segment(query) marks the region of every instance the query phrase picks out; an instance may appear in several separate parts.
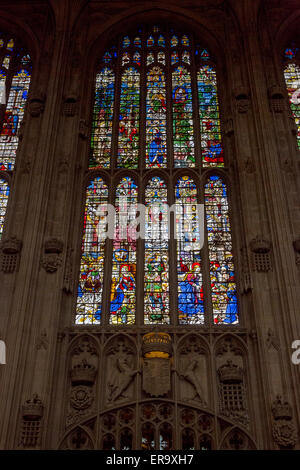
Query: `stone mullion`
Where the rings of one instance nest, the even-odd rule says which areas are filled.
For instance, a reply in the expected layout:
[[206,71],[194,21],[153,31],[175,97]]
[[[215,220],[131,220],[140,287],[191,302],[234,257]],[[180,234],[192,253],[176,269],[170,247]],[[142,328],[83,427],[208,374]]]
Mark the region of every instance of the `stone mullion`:
[[213,315],[212,292],[211,288],[210,267],[210,261],[208,243],[208,236],[206,220],[206,211],[205,204],[204,187],[206,182],[203,178],[201,181],[201,192],[198,191],[198,203],[204,204],[204,244],[200,254],[201,257],[202,275],[203,297],[204,301],[204,324],[207,326],[213,324]]
[[[146,37],[144,30],[141,36],[142,45],[140,53],[141,53],[140,80],[140,110],[139,121],[140,125],[139,130],[140,134],[139,141],[139,162],[138,169],[139,167],[138,178],[138,201],[140,204],[144,204],[144,184],[142,176],[145,174],[146,164],[146,110],[147,78],[146,62],[147,50],[145,45]],[[136,242],[137,255],[136,268],[136,325],[138,326],[143,325],[144,321],[144,277],[145,239],[138,238]]]
[[197,77],[197,73],[199,68],[196,64],[195,57],[195,49],[194,42],[193,39],[189,50],[191,57],[191,64],[188,70],[191,75],[192,103],[193,117],[193,135],[195,147],[194,146],[195,158],[195,167],[200,171],[202,164],[201,139],[201,134],[199,112],[198,87]]
[[[268,315],[265,316],[265,324],[261,326],[261,333],[266,335],[268,325],[272,324],[278,337],[282,337],[285,344],[291,344],[293,340],[299,338],[299,328],[296,320],[300,298],[298,293],[290,286],[296,285],[297,275],[292,246],[288,216],[286,195],[283,189],[282,176],[278,167],[278,163],[273,159],[277,149],[274,144],[273,131],[269,125],[269,107],[261,86],[264,76],[260,55],[254,51],[259,51],[259,40],[254,30],[250,29],[247,36],[249,50],[252,51],[251,59],[252,77],[255,94],[257,98],[258,120],[260,127],[260,137],[263,147],[264,161],[263,168],[266,203],[273,241],[275,276],[269,276],[270,288],[265,303],[273,306],[272,312],[267,308]],[[286,394],[291,385],[286,377],[289,369],[293,389],[297,390],[299,383],[299,379],[296,375],[296,371],[291,362],[290,355],[287,350],[285,355],[279,353],[279,360],[289,364],[286,368],[281,363],[281,388],[278,384],[278,373],[269,383],[271,394],[281,393]],[[279,313],[276,297],[280,303]],[[284,245],[281,240],[287,240]],[[284,317],[284,322],[280,323]]]
[[[17,286],[14,298],[13,314],[10,315],[10,332],[14,334],[14,358],[10,358],[11,366],[11,380],[15,382],[15,387],[9,387],[7,391],[15,389],[14,396],[10,392],[6,395],[12,397],[11,407],[7,402],[4,414],[4,432],[7,436],[5,447],[11,448],[18,436],[14,438],[19,412],[19,403],[33,393],[34,377],[38,370],[34,371],[36,354],[33,350],[36,336],[40,327],[30,319],[36,315],[32,313],[30,317],[29,311],[34,312],[34,305],[35,299],[33,294],[38,284],[38,269],[40,257],[40,251],[43,245],[41,224],[43,228],[46,195],[49,194],[49,169],[53,155],[53,131],[57,129],[57,103],[63,67],[62,60],[62,52],[64,47],[65,33],[61,32],[57,36],[57,48],[53,60],[54,66],[51,71],[48,88],[49,94],[46,108],[44,114],[41,128],[35,139],[39,137],[37,149],[32,153],[37,155],[32,177],[31,191],[32,197],[28,207],[28,217],[26,223],[28,230],[24,230],[23,248],[19,275],[24,281]],[[36,392],[44,395],[45,383],[39,382]],[[36,314],[40,324],[41,314],[40,305]],[[11,430],[8,436],[6,430],[9,424]],[[25,365],[29,363],[32,365],[29,370]],[[24,373],[27,369],[26,380],[24,382]],[[29,136],[28,144],[33,142]]]

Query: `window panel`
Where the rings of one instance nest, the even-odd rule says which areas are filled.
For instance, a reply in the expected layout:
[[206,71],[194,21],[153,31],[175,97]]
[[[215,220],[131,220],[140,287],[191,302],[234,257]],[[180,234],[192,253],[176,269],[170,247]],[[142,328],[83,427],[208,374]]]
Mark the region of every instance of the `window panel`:
[[110,323],[114,325],[123,324],[135,324],[136,295],[136,238],[134,229],[131,230],[130,223],[136,218],[137,202],[137,187],[134,181],[129,177],[124,177],[117,187],[115,204],[116,212],[115,230],[113,244],[112,277],[111,293],[110,312]]
[[[284,73],[290,104],[292,112],[297,128],[297,142],[299,150],[300,148],[300,66],[295,63],[288,63],[284,69]],[[292,59],[294,54],[291,54]]]
[[145,294],[144,299],[145,323],[150,324],[156,323],[165,324],[170,323],[169,300],[169,265],[168,242],[168,225],[167,202],[167,187],[163,180],[159,177],[153,177],[147,185],[145,192],[146,218],[145,233],[145,261],[144,284],[144,290]]
[[139,144],[139,112],[140,90],[140,76],[138,71],[134,68],[130,67],[122,74],[121,85],[120,105],[119,128],[119,140],[118,163],[118,167],[133,168],[137,168],[138,164]]
[[197,200],[197,190],[194,181],[188,176],[182,176],[177,182],[175,190],[176,208],[177,246],[177,271],[178,293],[178,318],[180,324],[204,324],[204,314],[203,293],[201,261],[199,240],[199,223],[196,210]]
[[206,65],[206,66],[201,67],[198,73],[198,89],[199,105],[200,125],[202,156],[203,166],[224,166],[223,148],[222,147],[220,125],[219,111],[217,91],[216,72],[211,66]]
[[108,168],[110,165],[110,157],[112,137],[112,125],[114,105],[114,72],[106,67],[96,76],[96,93],[93,114],[93,118],[91,142],[91,148],[90,167],[95,168],[99,167]]
[[80,267],[80,274],[78,287],[76,313],[76,324],[99,324],[101,320],[103,284],[104,276],[104,258],[105,240],[101,235],[105,227],[106,221],[99,211],[100,206],[104,209],[107,204],[108,198],[108,188],[103,179],[99,177],[93,180],[88,187],[86,193],[86,199],[84,219],[84,232],[82,242],[82,251]]
[[174,161],[175,167],[191,167],[195,166],[193,127],[191,79],[189,72],[184,67],[180,66],[172,73],[172,79],[173,115],[173,135]]
[[208,236],[208,246],[210,266],[210,277],[213,309],[214,323],[225,323],[233,324],[238,323],[238,318],[237,299],[234,267],[232,249],[231,231],[229,217],[227,189],[221,178],[218,176],[214,175],[209,177],[208,181],[205,186],[205,199],[206,221]]
[[161,68],[157,67],[153,67],[147,74],[147,88],[146,111],[146,156],[147,162],[146,164],[148,168],[153,167],[159,168],[162,167],[166,167],[167,161],[166,136],[166,96],[165,75]]

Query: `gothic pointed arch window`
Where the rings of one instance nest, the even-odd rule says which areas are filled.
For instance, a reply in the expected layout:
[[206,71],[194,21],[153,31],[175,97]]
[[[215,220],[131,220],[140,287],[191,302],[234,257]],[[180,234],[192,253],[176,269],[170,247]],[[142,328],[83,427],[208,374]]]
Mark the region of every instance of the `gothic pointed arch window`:
[[284,76],[288,94],[291,109],[295,122],[297,130],[297,141],[298,149],[300,149],[300,47],[295,43],[293,42],[287,46],[284,51]]
[[0,32],[0,238],[4,229],[4,221],[7,207],[9,192],[9,177],[15,165],[16,155],[19,142],[18,131],[23,118],[31,79],[31,70],[32,68],[31,59],[29,55],[16,38]]
[[[103,54],[96,73],[95,95],[92,119],[89,164],[91,177],[87,188],[75,324],[128,325],[182,325],[239,324],[227,178],[223,170],[225,162],[221,130],[216,64],[208,48],[187,32],[159,26],[145,26],[121,37]],[[109,202],[113,205],[114,222],[112,239],[102,237],[107,219],[99,208]],[[140,222],[141,211],[144,211],[144,234],[140,238],[135,230]],[[198,210],[201,203],[206,211]]]

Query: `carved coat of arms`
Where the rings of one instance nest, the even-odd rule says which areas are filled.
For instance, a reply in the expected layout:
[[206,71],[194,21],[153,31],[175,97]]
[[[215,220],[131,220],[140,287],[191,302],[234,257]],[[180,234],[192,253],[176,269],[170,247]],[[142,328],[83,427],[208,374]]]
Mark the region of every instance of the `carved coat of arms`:
[[161,358],[150,358],[144,360],[143,367],[143,390],[150,395],[155,397],[162,396],[168,393],[170,389],[170,363],[169,359]]

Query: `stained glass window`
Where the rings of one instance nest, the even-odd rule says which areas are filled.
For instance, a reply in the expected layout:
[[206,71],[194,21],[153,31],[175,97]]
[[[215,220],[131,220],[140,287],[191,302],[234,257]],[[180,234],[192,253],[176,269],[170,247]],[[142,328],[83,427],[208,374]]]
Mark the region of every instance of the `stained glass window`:
[[191,167],[195,165],[193,127],[192,103],[191,76],[185,67],[179,66],[172,74],[173,118],[173,135],[174,157],[174,162],[176,167]]
[[15,165],[16,154],[19,142],[18,132],[24,115],[26,102],[30,85],[32,65],[29,54],[20,46],[18,41],[4,34],[0,33],[0,105],[1,109],[0,116],[0,239],[3,233],[5,217],[10,189],[6,178],[8,174],[1,175],[1,172],[8,172],[14,169]]
[[238,322],[237,298],[235,276],[232,249],[232,243],[229,214],[227,188],[220,176],[212,175],[209,178],[205,186],[205,200],[206,222],[208,237],[208,246],[210,266],[210,276],[212,299],[214,322],[217,324],[221,323],[234,324]]
[[153,67],[147,74],[147,88],[146,111],[146,129],[147,133],[146,138],[146,153],[147,167],[165,167],[166,165],[167,152],[166,147],[166,96],[165,75],[161,68],[157,67]]
[[167,187],[162,178],[158,177],[153,177],[146,186],[145,195],[146,214],[145,237],[145,261],[144,288],[145,296],[144,301],[145,323],[150,324],[157,323],[162,324],[170,322],[169,305],[169,279],[168,274],[169,268],[168,245],[168,224],[167,201]]
[[139,142],[139,112],[140,90],[140,76],[138,71],[134,68],[130,67],[122,74],[120,105],[119,128],[119,140],[118,163],[118,167],[136,168],[138,164]]
[[177,244],[177,268],[178,290],[178,315],[179,323],[184,324],[200,324],[204,323],[204,309],[201,260],[200,251],[201,247],[200,244],[199,221],[197,215],[197,191],[196,186],[192,178],[188,176],[184,176],[178,179],[175,190],[176,208]]
[[[78,293],[76,324],[108,322],[113,325],[147,324],[172,324],[174,316],[178,325],[202,325],[212,323],[238,323],[236,294],[226,186],[220,175],[211,175],[208,181],[202,179],[204,169],[225,166],[221,133],[216,72],[213,57],[207,48],[187,32],[147,25],[119,38],[103,55],[97,71],[94,108],[91,135],[89,171],[101,170],[101,177],[91,173],[92,182],[87,191],[86,212],[91,219],[88,227],[85,214],[83,251]],[[103,203],[109,197],[116,209],[116,217],[113,227],[115,238],[108,242],[93,237],[88,248],[85,241],[92,226],[102,227],[103,220],[93,216],[96,212],[95,204]],[[140,213],[138,202],[144,201],[146,210],[146,239],[137,240],[134,223],[136,212]],[[206,209],[206,239],[202,248],[199,222],[198,203],[205,200]],[[1,83],[10,64],[6,41],[2,50]],[[176,207],[175,226],[170,228],[167,206],[168,194]],[[294,63],[297,52],[291,47],[287,54],[289,64]],[[102,297],[103,282],[108,292]],[[27,56],[23,55],[23,65]]]
[[130,223],[135,220],[137,208],[137,187],[135,182],[129,177],[124,177],[118,185],[116,191],[116,199],[115,203],[116,213],[115,231],[114,235],[113,246],[112,276],[110,310],[110,323],[114,325],[123,324],[135,324],[136,296],[136,239],[135,230],[130,228]]
[[217,91],[216,74],[215,70],[211,66],[207,65],[200,68],[198,72],[198,85],[199,107],[200,120],[201,142],[203,166],[223,166],[224,164],[223,149],[221,139],[219,111]]
[[96,93],[93,114],[93,120],[91,140],[91,149],[90,166],[95,168],[100,167],[109,167],[110,163],[110,158],[112,135],[112,125],[114,102],[114,72],[110,69],[105,67],[96,77]]
[[1,178],[0,181],[0,240],[1,238],[3,233],[4,227],[4,223],[9,193],[9,186],[7,182],[7,181]]
[[[5,170],[12,170],[14,167],[17,148],[19,140],[17,134],[23,117],[31,79],[31,63],[29,55],[25,53],[23,49],[15,47],[15,43],[13,39],[8,39],[2,38],[3,44],[7,46],[1,50],[0,57],[0,62],[3,66],[0,69],[0,86],[1,104],[6,106],[3,118],[1,123],[0,142],[0,169]],[[9,85],[9,89],[5,88]]]
[[104,257],[105,239],[102,235],[104,231],[106,223],[106,219],[99,210],[102,205],[104,211],[108,198],[108,188],[103,179],[97,176],[89,185],[86,192],[86,199],[84,219],[84,232],[82,242],[82,251],[80,269],[80,277],[78,287],[76,314],[76,324],[99,324],[101,319],[102,305],[102,298],[104,275]]
[[284,73],[290,104],[292,112],[297,128],[297,140],[299,150],[300,148],[300,57],[299,48],[295,45],[291,45],[290,47],[286,48],[285,53],[286,64],[284,69]]

